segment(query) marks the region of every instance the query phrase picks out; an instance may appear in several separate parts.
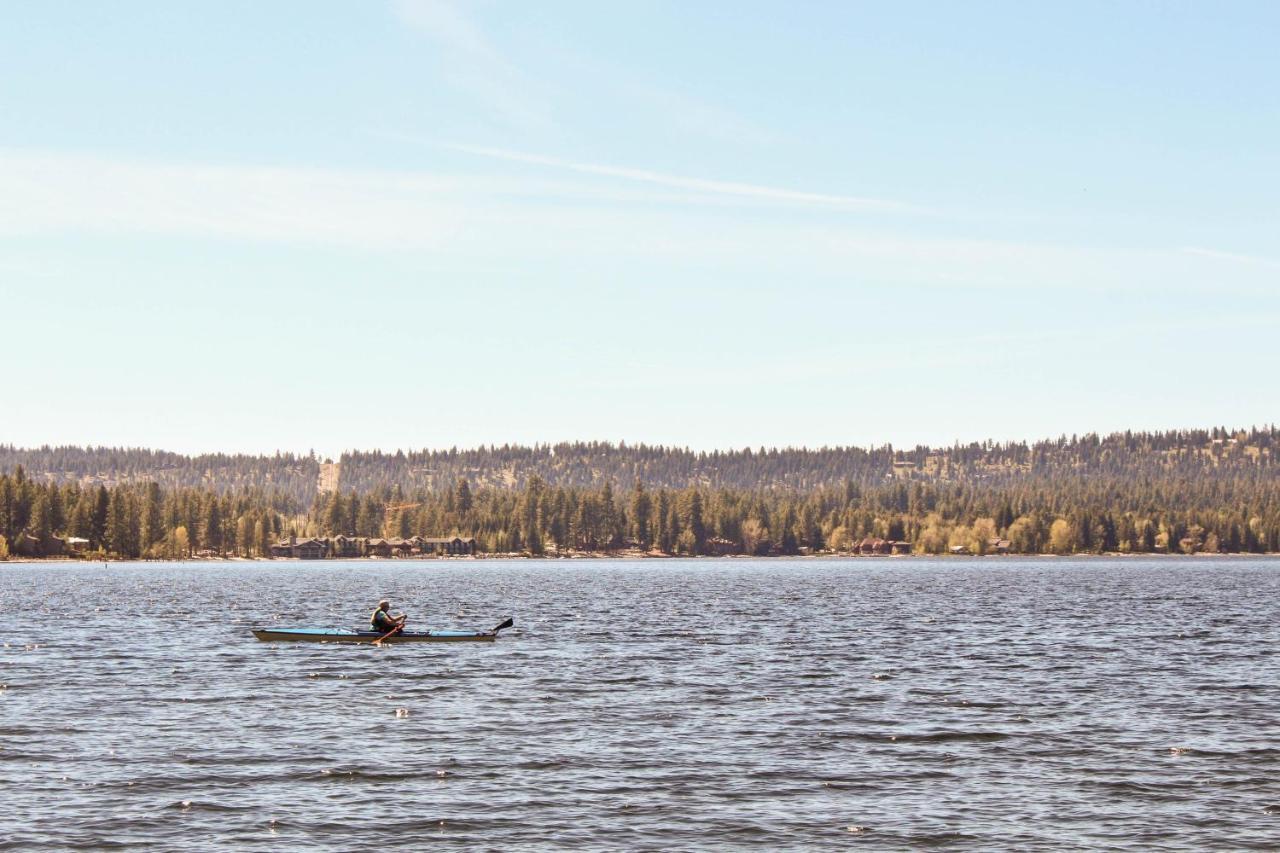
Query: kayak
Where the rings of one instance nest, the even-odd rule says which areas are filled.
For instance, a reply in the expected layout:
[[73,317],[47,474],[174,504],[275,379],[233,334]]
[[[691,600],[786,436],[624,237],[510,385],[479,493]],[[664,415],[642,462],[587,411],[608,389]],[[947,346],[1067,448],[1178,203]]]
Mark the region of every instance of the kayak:
[[[372,643],[384,636],[383,632],[327,628],[256,628],[251,630],[255,637],[262,641],[313,642],[341,643]],[[493,642],[498,634],[492,631],[430,630],[426,631],[404,631],[382,639],[384,643],[435,642]]]
[[443,642],[493,642],[501,630],[512,627],[514,621],[509,618],[490,631],[445,630],[401,631],[389,636],[382,632],[370,630],[354,630],[334,628],[256,628],[251,631],[258,640],[267,641],[339,643],[353,644],[381,642],[386,643]]

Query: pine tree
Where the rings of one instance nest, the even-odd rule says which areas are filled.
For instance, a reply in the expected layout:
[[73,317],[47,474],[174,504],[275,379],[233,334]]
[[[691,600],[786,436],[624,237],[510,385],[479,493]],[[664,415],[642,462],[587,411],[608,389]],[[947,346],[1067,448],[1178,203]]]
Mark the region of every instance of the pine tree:
[[705,553],[706,533],[705,522],[703,516],[703,504],[701,495],[698,491],[694,490],[688,494],[685,516],[684,527],[691,535],[695,550],[692,553],[699,554]]
[[1002,504],[1000,509],[996,516],[995,520],[998,530],[1003,534],[1014,520],[1014,513],[1010,502],[1006,499]]
[[127,492],[125,505],[126,513],[126,547],[125,554],[130,559],[136,559],[141,556],[141,508],[137,497],[131,492]]
[[210,494],[207,499],[202,513],[200,526],[201,534],[200,540],[204,549],[216,551],[221,555],[223,547],[223,534],[221,509],[216,495]]
[[230,499],[224,495],[220,500],[219,514],[221,521],[221,531],[220,554],[230,553],[234,554],[238,546],[236,517]]
[[636,480],[631,501],[631,516],[633,535],[641,547],[647,550],[652,546],[651,519],[653,505],[652,501],[641,480]]
[[15,506],[16,500],[14,483],[8,476],[0,476],[0,536],[4,536],[10,542],[16,534],[15,525]]
[[61,492],[57,486],[51,484],[48,489],[48,509],[51,532],[58,533],[64,533],[66,526],[66,511]]
[[666,553],[675,553],[676,544],[682,531],[682,527],[676,499],[671,499],[668,503],[665,527],[662,539],[662,550]]
[[53,534],[53,528],[48,490],[39,488],[33,503],[28,528],[33,535],[42,540]]
[[541,477],[534,475],[527,484],[521,500],[521,534],[527,548],[531,553],[537,555],[543,553],[543,546],[542,533],[539,523],[539,506],[544,487]]
[[110,496],[105,486],[99,485],[91,517],[91,533],[90,537],[92,548],[107,548],[107,539],[108,517],[111,500]]
[[166,535],[167,531],[164,519],[162,494],[159,484],[152,482],[147,484],[145,498],[142,523],[142,543],[144,552],[163,540]]
[[271,548],[272,540],[272,527],[269,517],[264,515],[255,524],[255,530],[257,549],[259,557],[268,558],[272,556]]
[[470,512],[473,506],[473,499],[470,487],[466,478],[459,478],[456,487],[456,511],[463,516]]
[[252,515],[247,513],[240,516],[237,520],[236,527],[237,533],[236,538],[238,550],[241,557],[250,558],[256,541],[254,533],[254,521]]
[[347,534],[351,531],[346,519],[346,503],[336,490],[329,496],[322,530],[329,535]]
[[115,489],[110,496],[108,506],[106,544],[109,551],[119,557],[133,560],[139,556],[140,532],[140,520],[132,501],[130,493],[123,489]]
[[594,550],[596,546],[596,530],[597,522],[596,503],[589,495],[583,495],[579,502],[574,521],[574,537],[579,548],[590,550]]
[[360,520],[360,515],[362,506],[362,502],[358,493],[353,490],[349,497],[344,516],[347,526],[346,531],[348,535],[358,536],[361,535]]
[[620,543],[621,534],[617,509],[611,484],[607,480],[603,486],[599,500],[600,514],[600,540],[606,550],[616,548]]
[[72,510],[68,524],[68,535],[92,541],[94,536],[92,521],[95,501],[95,494],[91,489],[81,492]]
[[381,537],[385,534],[382,529],[384,514],[383,505],[372,495],[367,495],[360,504],[357,528],[357,535],[365,537]]

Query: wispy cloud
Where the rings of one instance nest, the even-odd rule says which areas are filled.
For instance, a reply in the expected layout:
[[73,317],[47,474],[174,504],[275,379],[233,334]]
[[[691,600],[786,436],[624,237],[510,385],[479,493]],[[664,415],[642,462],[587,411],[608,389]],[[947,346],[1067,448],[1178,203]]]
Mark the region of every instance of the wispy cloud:
[[403,24],[430,41],[437,48],[441,73],[446,83],[470,95],[476,111],[500,118],[505,124],[524,130],[571,134],[575,127],[580,131],[584,112],[595,113],[602,100],[609,102],[618,116],[627,116],[638,125],[659,123],[670,133],[732,145],[773,146],[786,136],[775,129],[767,129],[690,91],[688,85],[656,79],[649,68],[642,75],[611,60],[582,51],[579,45],[550,31],[528,26],[503,31],[507,41],[500,46],[485,28],[475,6],[462,0],[391,0],[395,15]]
[[445,0],[396,0],[394,8],[401,19],[441,43],[447,45],[456,52],[489,62],[502,62],[501,58],[481,31],[456,3]]
[[457,183],[429,175],[270,167],[140,162],[80,154],[0,150],[0,234],[93,233],[208,236],[269,242],[316,242],[361,247],[434,246],[449,238],[457,226],[446,199]]
[[1271,258],[1198,247],[1184,247],[1180,250],[1186,254],[1194,255],[1273,269],[1280,269],[1280,259]]
[[795,204],[817,205],[829,208],[855,210],[904,211],[919,210],[903,203],[873,198],[809,192],[757,184],[725,181],[676,175],[635,168],[573,161],[498,148],[457,145],[448,145],[451,149],[494,159],[531,164],[587,174],[618,178],[704,193]]
[[694,96],[689,92],[658,84],[652,81],[635,79],[633,75],[622,74],[618,87],[623,95],[643,109],[652,112],[661,118],[662,126],[687,136],[711,140],[717,143],[740,147],[746,145],[758,148],[773,148],[785,141],[795,142],[786,132],[776,128],[766,128],[743,116],[710,101]]
[[451,83],[472,96],[478,104],[509,125],[524,128],[548,129],[555,126],[541,88],[505,56],[464,9],[464,5],[448,0],[395,0],[393,7],[398,18],[408,26],[430,39],[439,49],[443,74]]
[[[1202,291],[1209,286],[1180,252],[1109,249],[914,233],[909,222],[869,224],[843,215],[796,217],[782,203],[768,215],[743,215],[736,204],[689,203],[688,199],[747,197],[836,208],[863,201],[771,188],[674,177],[637,170],[570,164],[591,174],[593,169],[666,189],[601,187],[601,181],[523,175],[463,176],[421,172],[142,162],[94,155],[0,149],[0,237],[120,235],[162,240],[183,237],[380,252],[411,252],[443,262],[492,266],[564,265],[596,270],[704,271],[703,286],[737,292],[749,287],[772,288],[779,280],[811,280],[833,288],[884,287],[899,284],[993,288],[1013,293],[1033,289]],[[1245,265],[1211,284],[1255,292],[1274,289],[1273,263]],[[0,261],[18,263],[10,248]]]

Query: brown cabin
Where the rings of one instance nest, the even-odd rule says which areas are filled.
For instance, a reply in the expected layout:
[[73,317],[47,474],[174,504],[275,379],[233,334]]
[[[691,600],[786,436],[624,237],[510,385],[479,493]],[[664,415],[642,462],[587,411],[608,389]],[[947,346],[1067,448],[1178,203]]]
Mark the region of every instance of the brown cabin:
[[410,540],[394,538],[387,542],[389,544],[391,555],[399,557],[407,556],[413,553],[415,549],[414,543]]
[[322,559],[328,556],[329,544],[327,540],[311,538],[298,541],[294,536],[288,540],[282,541],[271,546],[271,556],[276,557],[306,559]]
[[356,538],[343,535],[334,536],[331,542],[331,555],[337,558],[352,558],[362,556],[362,550],[360,540]]
[[438,555],[471,555],[476,553],[476,541],[474,537],[461,538],[456,536],[449,538],[422,538],[422,551],[426,553],[433,552]]
[[326,557],[328,552],[328,546],[327,542],[312,538],[296,542],[293,548],[293,552],[294,556],[300,559],[322,559]]
[[889,540],[868,537],[863,539],[856,545],[856,550],[863,555],[880,555],[892,553],[892,544]]
[[726,538],[718,537],[710,537],[705,541],[703,553],[709,556],[727,556],[738,552],[738,547],[737,543]]

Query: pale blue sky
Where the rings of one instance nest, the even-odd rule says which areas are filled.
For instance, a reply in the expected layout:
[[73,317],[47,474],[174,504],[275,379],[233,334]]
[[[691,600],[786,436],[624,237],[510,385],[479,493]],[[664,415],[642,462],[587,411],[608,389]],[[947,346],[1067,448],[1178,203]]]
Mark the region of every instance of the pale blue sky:
[[198,3],[4,3],[0,42],[0,354],[8,380],[0,407],[0,442],[150,445],[184,451],[383,448],[603,439],[711,447],[931,442],[1277,421],[1274,380],[1280,360],[1280,5],[1272,3],[782,3],[220,2]]

